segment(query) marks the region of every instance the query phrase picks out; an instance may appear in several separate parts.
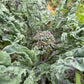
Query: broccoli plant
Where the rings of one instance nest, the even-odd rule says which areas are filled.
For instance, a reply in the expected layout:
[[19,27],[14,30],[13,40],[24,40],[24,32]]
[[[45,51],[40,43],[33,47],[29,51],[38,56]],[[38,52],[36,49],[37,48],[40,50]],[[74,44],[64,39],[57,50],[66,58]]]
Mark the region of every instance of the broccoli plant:
[[51,16],[51,12],[46,8],[47,5],[45,0],[1,0],[0,3],[0,84],[83,84],[84,82],[84,32],[84,24],[83,26],[82,22],[80,26],[78,19],[77,21],[77,15],[76,11],[78,6],[80,2],[80,0],[60,0],[55,12],[55,15]]

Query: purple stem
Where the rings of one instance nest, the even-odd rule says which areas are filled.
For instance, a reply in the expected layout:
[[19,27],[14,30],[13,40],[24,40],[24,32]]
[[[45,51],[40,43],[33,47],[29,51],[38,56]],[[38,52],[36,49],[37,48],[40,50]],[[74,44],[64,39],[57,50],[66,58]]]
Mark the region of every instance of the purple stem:
[[44,82],[43,76],[41,76],[42,84],[45,84],[45,80]]

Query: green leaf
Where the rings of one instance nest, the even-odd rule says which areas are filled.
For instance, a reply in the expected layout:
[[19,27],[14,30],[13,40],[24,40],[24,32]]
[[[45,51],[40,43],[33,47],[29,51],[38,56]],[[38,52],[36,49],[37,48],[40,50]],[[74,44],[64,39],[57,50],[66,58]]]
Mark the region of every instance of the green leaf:
[[50,68],[51,74],[50,72],[51,76],[51,80],[52,84],[57,84],[55,83],[60,84],[61,84],[62,81],[68,83],[66,84],[70,84],[70,82],[65,78],[67,78],[66,74],[67,76],[67,72],[65,75],[65,71],[71,69],[70,61],[72,58],[61,59],[61,57],[57,62],[51,65],[51,70]]
[[81,80],[79,71],[77,70],[75,70],[75,78],[76,84],[81,84]]
[[7,66],[11,64],[11,59],[8,53],[5,52],[7,51],[2,51],[1,49],[0,54],[0,65],[6,65]]
[[25,69],[20,68],[22,67],[18,67],[12,66],[8,67],[2,66],[0,64],[0,84],[20,84],[22,81],[22,76],[24,78],[26,75],[27,70]]
[[71,63],[73,67],[80,71],[84,71],[84,58],[77,58],[74,60],[76,61]]
[[34,79],[35,78],[35,74],[33,70],[31,70],[29,77],[25,79],[27,80],[24,81],[24,84],[37,84]]
[[3,50],[7,52],[8,54],[12,54],[17,53],[18,55],[18,61],[19,61],[24,65],[28,65],[29,66],[33,65],[37,63],[39,58],[38,57],[37,55],[41,52],[38,51],[38,48],[33,48],[35,49],[30,50],[26,47],[18,44],[12,43],[14,44],[6,46]]

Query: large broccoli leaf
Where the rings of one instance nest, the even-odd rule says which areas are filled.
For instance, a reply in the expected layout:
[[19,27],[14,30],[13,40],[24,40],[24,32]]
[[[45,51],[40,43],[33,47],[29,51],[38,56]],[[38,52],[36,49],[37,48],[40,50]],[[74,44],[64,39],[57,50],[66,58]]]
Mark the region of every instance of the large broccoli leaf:
[[2,65],[0,65],[0,84],[20,84],[22,82],[22,78],[26,77],[27,73],[26,75],[27,70],[25,69],[20,68],[22,67],[16,67],[12,66],[6,67]]
[[0,65],[6,65],[7,66],[11,64],[11,59],[8,53],[5,52],[7,51],[0,51]]
[[29,50],[27,47],[17,44],[14,43],[14,44],[6,46],[3,50],[7,52],[8,54],[12,54],[16,53],[18,56],[18,61],[19,61],[23,64],[30,66],[35,64],[39,61],[39,57],[37,55],[41,52],[39,52],[37,47],[33,48],[35,49]]

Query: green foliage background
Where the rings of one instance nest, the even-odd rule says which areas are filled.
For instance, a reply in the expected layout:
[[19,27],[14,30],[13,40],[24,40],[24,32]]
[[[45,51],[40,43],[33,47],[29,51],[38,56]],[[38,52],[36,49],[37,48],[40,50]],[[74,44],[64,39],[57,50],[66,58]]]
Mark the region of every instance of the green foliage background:
[[[1,0],[0,3],[0,84],[77,84],[79,81],[79,84],[84,84],[84,76],[82,76],[84,72],[84,37],[83,10],[83,4],[79,2],[81,1],[79,0],[72,0],[72,4],[70,7],[66,7],[69,1],[67,0],[60,0],[60,2],[57,8],[56,9],[55,15],[51,16],[51,12],[50,11],[46,9],[47,4],[45,0]],[[38,49],[40,48],[32,44],[36,43],[35,42],[33,38],[37,33],[38,32],[44,32],[42,31],[47,31],[51,32],[55,39],[55,47],[47,53],[45,50]],[[45,26],[49,23],[49,27]],[[48,47],[45,48],[48,50]]]

